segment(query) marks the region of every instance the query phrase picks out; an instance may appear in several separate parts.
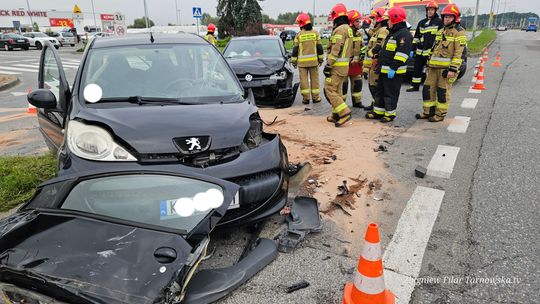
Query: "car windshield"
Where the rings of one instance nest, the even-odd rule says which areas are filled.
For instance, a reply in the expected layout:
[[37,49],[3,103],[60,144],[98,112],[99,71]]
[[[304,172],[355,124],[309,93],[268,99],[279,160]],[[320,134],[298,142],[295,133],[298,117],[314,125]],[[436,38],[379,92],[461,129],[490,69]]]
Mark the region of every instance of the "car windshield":
[[40,32],[35,32],[37,33],[31,33],[36,37],[48,37],[46,38],[50,37],[45,34]]
[[270,39],[250,39],[248,40],[232,40],[227,47],[225,51],[225,57],[230,58],[255,57],[283,57],[282,51],[278,40]]
[[63,32],[60,34],[64,37],[73,37],[73,34],[69,32]]
[[[146,98],[159,98],[176,99],[184,103],[196,104],[230,102],[242,102],[244,92],[240,85],[223,58],[215,48],[209,45],[201,44],[160,44],[158,45],[138,45],[91,49],[88,54],[87,61],[84,66],[83,77],[81,92],[89,85],[93,84],[101,87],[102,95],[97,103],[136,96]],[[87,96],[80,94],[88,101]]]
[[9,38],[13,38],[17,39],[26,38],[22,36],[17,34],[7,34],[6,37]]
[[167,228],[182,230],[188,232],[192,230],[208,215],[216,208],[220,207],[224,203],[223,190],[220,186],[203,181],[181,177],[161,175],[143,174],[139,175],[127,175],[96,178],[80,182],[72,189],[62,204],[61,209],[78,211],[146,224]]

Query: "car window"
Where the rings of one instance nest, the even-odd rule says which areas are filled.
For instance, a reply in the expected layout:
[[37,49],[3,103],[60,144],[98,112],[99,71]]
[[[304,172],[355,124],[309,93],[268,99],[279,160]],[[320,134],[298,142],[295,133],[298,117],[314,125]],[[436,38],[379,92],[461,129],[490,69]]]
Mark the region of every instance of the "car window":
[[206,45],[173,44],[175,45],[144,45],[91,49],[88,55],[88,64],[85,64],[81,89],[90,84],[96,84],[102,89],[102,99],[136,96],[147,97],[177,98],[185,102],[196,103],[226,102],[236,97],[236,102],[243,94],[243,90],[223,58],[214,47]]
[[60,207],[62,209],[74,210],[79,211],[168,228],[190,231],[214,209],[220,207],[223,203],[223,190],[220,186],[206,182],[182,177],[147,174],[143,175],[126,175],[97,178],[81,182],[74,186]]
[[6,37],[11,38],[17,39],[24,38],[23,36],[16,34],[7,34]]
[[64,37],[74,37],[72,33],[68,32],[64,32],[60,34]]
[[35,36],[33,37],[49,37],[45,34],[40,32],[32,34]]
[[256,57],[283,57],[282,51],[279,44],[278,40],[263,39],[259,40],[232,40],[227,47],[225,51],[225,57],[229,58]]
[[59,71],[58,64],[51,48],[46,48],[44,56],[43,75],[43,80],[45,87],[51,90],[58,100],[59,96],[60,84],[60,75]]

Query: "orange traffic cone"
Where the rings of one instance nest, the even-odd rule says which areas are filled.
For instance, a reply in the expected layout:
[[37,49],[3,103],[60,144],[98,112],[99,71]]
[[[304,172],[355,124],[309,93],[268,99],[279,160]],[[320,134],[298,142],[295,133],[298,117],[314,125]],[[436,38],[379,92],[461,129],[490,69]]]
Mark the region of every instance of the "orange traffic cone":
[[[37,108],[31,104],[29,103],[28,102],[28,107],[26,113],[29,114],[36,114],[37,112]],[[32,92],[32,89],[30,87],[26,89],[27,93],[28,94]]]
[[483,54],[483,57],[482,58],[484,62],[488,60],[488,49],[486,48]]
[[366,231],[364,247],[355,274],[353,283],[347,283],[344,290],[343,304],[361,304],[365,303],[374,304],[395,304],[395,297],[393,293],[385,288],[383,273],[382,253],[378,228],[378,224],[370,223]]
[[499,51],[498,53],[497,51],[497,56],[495,62],[491,65],[497,67],[501,67],[502,65],[500,61],[501,60],[500,55]]
[[484,63],[481,63],[479,69],[477,77],[476,75],[476,80],[475,84],[472,88],[472,89],[481,90],[485,90],[486,88],[484,85]]

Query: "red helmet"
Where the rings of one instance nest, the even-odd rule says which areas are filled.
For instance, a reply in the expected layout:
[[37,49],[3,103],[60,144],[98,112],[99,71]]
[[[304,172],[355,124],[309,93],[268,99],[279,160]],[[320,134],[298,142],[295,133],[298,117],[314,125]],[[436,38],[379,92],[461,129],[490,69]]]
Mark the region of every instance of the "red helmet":
[[208,32],[214,33],[216,29],[216,27],[213,23],[209,23],[211,24],[208,24],[207,29]]
[[347,14],[351,27],[355,21],[362,18],[362,14],[359,11],[355,10],[350,10]]
[[405,9],[399,6],[394,6],[387,11],[387,14],[391,23],[394,24],[395,24],[406,21],[406,13]]
[[372,22],[371,17],[371,16],[368,17],[367,15],[365,18],[364,16],[363,22],[364,24],[371,25]]
[[376,23],[381,22],[385,20],[388,19],[386,15],[386,11],[385,9],[381,7],[382,8],[378,8],[374,11],[375,13],[375,21],[378,22]]
[[453,15],[455,18],[454,22],[457,23],[459,23],[461,14],[459,8],[454,4],[449,4],[442,10],[441,15],[444,19],[444,15]]
[[426,9],[426,10],[430,8],[435,8],[433,9],[438,10],[439,6],[438,5],[435,1],[431,1],[427,3],[425,7]]
[[338,4],[336,4],[332,9],[330,13],[330,18],[332,21],[341,16],[347,16],[347,10],[344,4],[340,3]]
[[305,27],[304,26],[311,23],[310,17],[309,15],[305,13],[302,13],[298,15],[296,19],[296,23],[301,27]]

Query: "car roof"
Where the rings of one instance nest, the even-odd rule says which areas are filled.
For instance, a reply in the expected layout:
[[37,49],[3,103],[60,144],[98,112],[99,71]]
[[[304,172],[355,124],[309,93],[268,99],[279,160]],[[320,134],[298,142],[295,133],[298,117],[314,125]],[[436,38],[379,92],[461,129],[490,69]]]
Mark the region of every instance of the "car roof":
[[279,40],[281,39],[277,36],[261,35],[257,35],[259,36],[250,36],[234,37],[230,40]]
[[137,45],[166,44],[203,44],[207,43],[202,37],[192,34],[187,34],[183,33],[179,34],[164,34],[158,33],[152,34],[155,42],[151,42],[150,33],[142,33],[140,34],[128,34],[122,37],[114,36],[95,39],[91,47],[92,48],[101,48],[119,46]]

